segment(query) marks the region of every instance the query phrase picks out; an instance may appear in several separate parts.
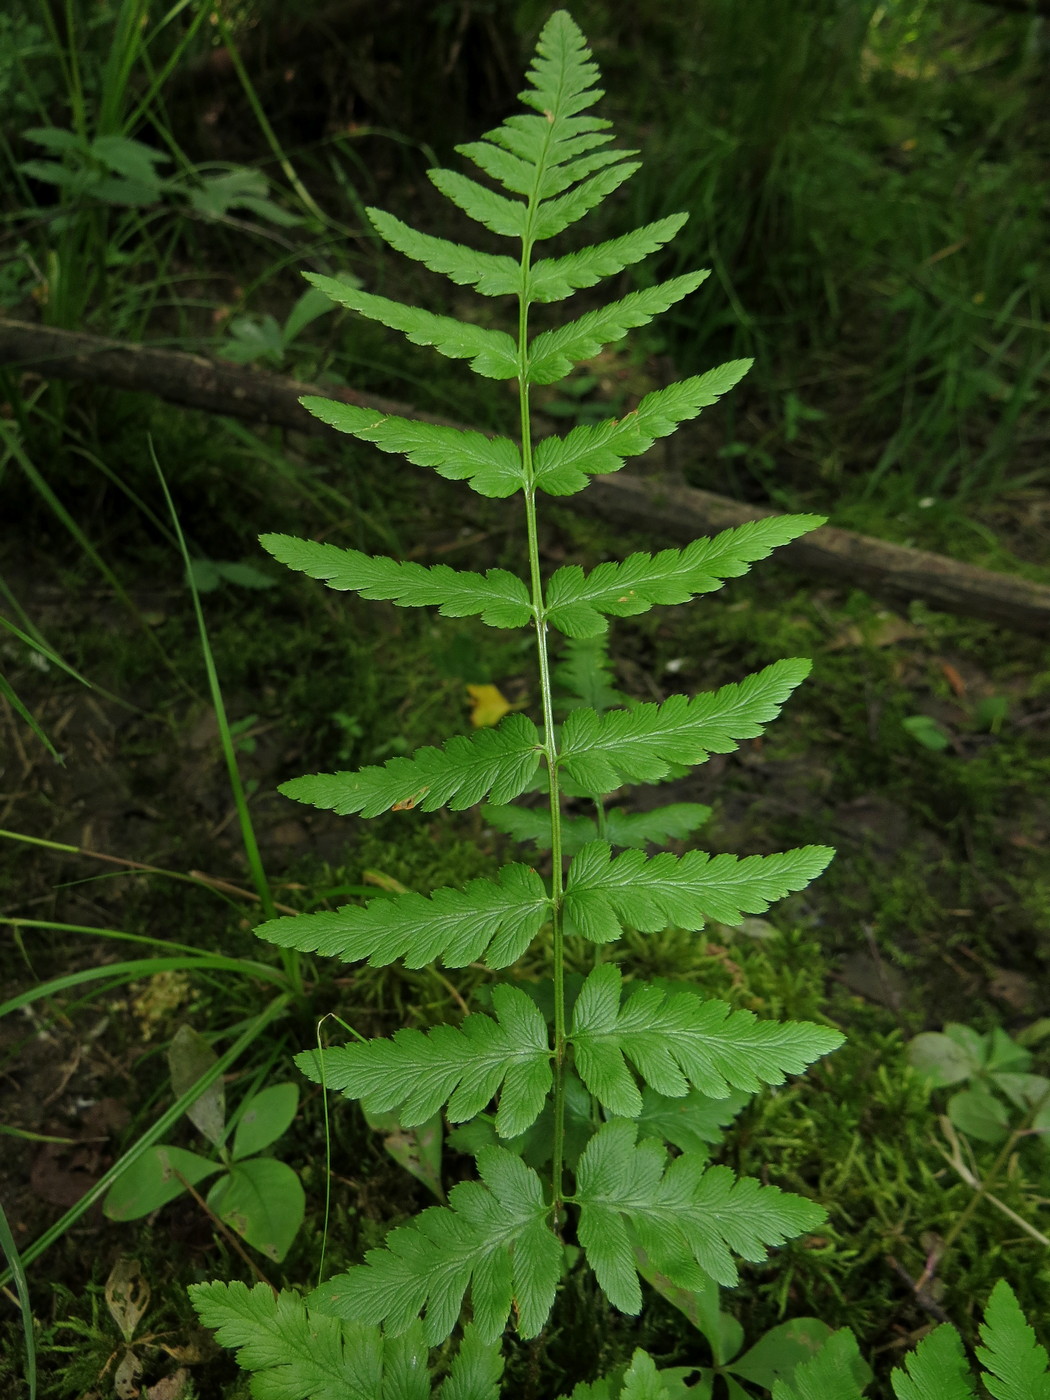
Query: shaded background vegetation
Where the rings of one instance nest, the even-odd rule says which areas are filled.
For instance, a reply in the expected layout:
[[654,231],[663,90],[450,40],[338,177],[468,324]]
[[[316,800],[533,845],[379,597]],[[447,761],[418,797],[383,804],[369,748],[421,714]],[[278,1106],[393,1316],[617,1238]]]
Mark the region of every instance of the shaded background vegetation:
[[[1050,527],[1045,255],[1050,164],[1049,23],[1041,8],[960,0],[672,0],[628,6],[581,2],[572,8],[604,73],[607,115],[645,166],[578,236],[589,241],[684,208],[691,217],[679,240],[636,274],[652,280],[700,265],[714,270],[702,293],[549,393],[541,408],[567,424],[629,408],[649,388],[739,354],[756,356],[753,374],[660,463],[692,484],[750,501],[831,513],[836,523],[1044,580]],[[353,829],[287,809],[274,784],[309,767],[372,763],[462,728],[465,683],[497,683],[511,701],[529,704],[527,643],[505,635],[327,595],[267,571],[253,537],[277,528],[432,562],[520,567],[521,545],[507,512],[385,461],[115,393],[48,381],[23,364],[0,370],[0,580],[3,614],[37,646],[6,633],[3,827],[34,838],[253,885],[223,765],[179,558],[147,443],[164,467],[193,556],[265,867],[284,902],[321,907],[390,880],[423,889],[492,871],[500,839],[470,814]],[[758,1101],[726,1148],[728,1161],[816,1194],[833,1211],[828,1236],[751,1273],[735,1305],[751,1337],[785,1314],[815,1313],[851,1326],[887,1362],[929,1319],[885,1262],[893,1256],[913,1278],[971,1197],[937,1152],[935,1111],[904,1065],[903,1040],[948,1016],[1018,1030],[1047,1015],[1047,662],[1036,643],[916,609],[899,619],[855,591],[808,586],[775,567],[691,609],[671,609],[617,628],[617,682],[638,698],[718,684],[781,654],[816,654],[815,683],[765,746],[708,766],[683,796],[715,804],[714,847],[766,850],[800,838],[839,844],[841,859],[812,897],[777,916],[776,940],[638,940],[636,971],[701,977],[720,995],[771,1014],[836,1016],[852,1035],[850,1050],[802,1085]],[[548,7],[529,3],[174,4],[16,0],[0,13],[0,314],[207,353],[391,396],[486,427],[513,426],[511,399],[379,329],[332,313],[306,321],[300,269],[345,273],[373,289],[465,316],[488,311],[379,248],[363,211],[373,202],[446,237],[482,240],[436,197],[424,173],[514,109],[522,71]],[[169,1101],[162,1049],[182,1018],[224,1043],[261,1005],[258,987],[202,978],[161,994],[147,977],[0,1026],[13,1096],[0,1192],[22,1248],[56,1218]],[[119,1251],[139,1253],[154,1281],[154,1331],[195,1346],[180,1285],[242,1269],[191,1203],[170,1207],[144,1233],[87,1216],[29,1271],[55,1394],[101,1389],[116,1335],[99,1298]],[[2,916],[128,930],[254,957],[250,922],[203,889],[139,876],[98,880],[96,864],[22,843],[4,848]],[[326,1009],[351,1009],[377,1031],[447,1016],[448,988],[426,973],[344,978],[318,966],[274,1037],[238,1073],[279,1076]],[[336,1266],[420,1200],[351,1112],[336,1117]],[[1047,1293],[1046,1250],[993,1212],[977,1212],[956,1244],[942,1304],[963,1327],[1004,1270],[1030,1307]],[[574,1284],[563,1333],[515,1365],[538,1397],[572,1385],[581,1354],[612,1364],[637,1336]],[[3,947],[3,982],[13,988],[116,956],[85,936],[15,927]],[[548,562],[591,561],[654,544],[551,510],[545,541]],[[285,1149],[316,1203],[325,1164],[317,1096]],[[1022,1152],[999,1189],[1012,1208],[1035,1220],[1047,1167]],[[655,1301],[642,1335],[664,1356],[694,1360],[677,1315]],[[315,1206],[282,1274],[306,1281],[323,1227]],[[17,713],[20,702],[67,760],[60,768]],[[180,1359],[157,1345],[142,1351],[150,1380]],[[903,722],[920,715],[946,742],[925,748]],[[230,1376],[186,1361],[205,1396]],[[44,646],[96,685],[87,692],[39,650]],[[73,1140],[74,1149],[41,1145],[28,1132]]]

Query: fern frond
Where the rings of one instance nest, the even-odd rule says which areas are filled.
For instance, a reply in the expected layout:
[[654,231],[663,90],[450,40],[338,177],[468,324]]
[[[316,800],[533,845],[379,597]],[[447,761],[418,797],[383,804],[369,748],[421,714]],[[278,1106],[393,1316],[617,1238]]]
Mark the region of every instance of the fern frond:
[[640,163],[627,161],[607,168],[563,195],[541,202],[533,223],[533,237],[538,241],[552,238],[582,218],[602,202],[629,178],[641,168]]
[[504,1365],[499,1342],[485,1342],[471,1323],[464,1328],[463,1336],[449,1374],[437,1392],[438,1400],[499,1400],[500,1386]]
[[[405,1330],[401,1337],[385,1337],[373,1326],[343,1320],[307,1305],[299,1295],[285,1291],[275,1296],[269,1286],[259,1283],[250,1289],[240,1281],[227,1285],[216,1282],[189,1286],[188,1293],[203,1325],[216,1330],[219,1343],[237,1350],[237,1365],[253,1373],[252,1394],[270,1400],[412,1400],[431,1395],[426,1375],[427,1349],[420,1323]],[[390,1382],[407,1368],[422,1374],[425,1389],[405,1392]]]
[[521,239],[525,233],[527,209],[526,203],[499,195],[456,171],[438,168],[427,171],[428,176],[437,189],[470,218],[496,234]]
[[755,1093],[765,1084],[782,1084],[787,1074],[799,1074],[816,1059],[841,1045],[844,1037],[835,1030],[808,1023],[760,1021],[747,1010],[733,1011],[724,1001],[704,1001],[687,991],[668,994],[655,986],[639,986],[621,1006],[622,977],[616,965],[604,964],[594,969],[587,978],[575,1003],[571,1034],[577,1071],[589,1090],[613,1114],[633,1118],[642,1111],[642,1097],[625,1061],[630,1060],[645,1083],[666,1096],[683,1096],[691,1085],[711,1098],[726,1098],[732,1088]]
[[676,302],[697,289],[710,274],[707,270],[682,275],[666,282],[630,293],[622,299],[586,313],[574,321],[536,336],[529,344],[527,373],[531,383],[543,385],[555,382],[571,373],[577,361],[593,358],[608,344],[623,338],[629,330],[646,324]]
[[593,942],[606,942],[618,938],[625,924],[642,931],[658,931],[672,924],[684,929],[698,930],[708,918],[730,925],[739,924],[745,914],[764,913],[769,904],[809,884],[826,867],[834,853],[829,847],[811,846],[772,855],[740,858],[726,854],[713,856],[693,850],[678,858],[665,852],[648,859],[638,851],[628,851],[615,858],[606,842],[598,841],[587,845],[574,859],[569,868],[564,909],[578,932]]
[[[772,1392],[773,1400],[863,1400],[865,1384],[860,1378],[867,1369],[860,1355],[854,1335],[846,1328],[830,1334],[816,1356],[796,1366],[790,1382],[777,1378]],[[954,1393],[937,1391],[937,1400],[954,1400]]]
[[567,696],[556,701],[563,709],[572,710],[582,705],[601,713],[609,709],[627,705],[629,699],[613,685],[613,672],[605,639],[600,637],[568,638],[555,665],[554,678],[559,690],[567,692]]
[[456,284],[471,286],[483,296],[517,295],[524,285],[520,262],[507,255],[491,254],[418,231],[385,211],[370,207],[366,212],[377,231],[387,244],[404,255],[447,277]]
[[[537,443],[534,458],[536,486],[552,495],[569,495],[584,489],[589,475],[617,472],[627,457],[643,455],[658,438],[672,434],[679,423],[696,417],[703,408],[714,403],[743,377],[753,362],[749,360],[732,361],[705,373],[652,392],[643,398],[636,409],[620,418],[576,427],[564,437],[550,436]],[[660,555],[668,562],[681,551],[667,550]]]
[[451,888],[438,889],[428,897],[415,893],[373,900],[363,907],[345,906],[335,911],[280,917],[255,928],[256,935],[279,946],[338,957],[347,962],[366,960],[373,966],[386,966],[400,958],[412,969],[439,959],[448,967],[460,967],[484,956],[491,969],[508,966],[519,958],[550,915],[550,897],[538,873],[526,866],[514,863],[499,870],[497,881],[472,880],[462,892]]
[[730,1250],[748,1261],[764,1260],[767,1247],[820,1225],[826,1213],[812,1202],[748,1178],[738,1178],[726,1167],[708,1168],[705,1160],[686,1153],[669,1163],[665,1150],[650,1138],[636,1144],[637,1124],[616,1118],[598,1130],[579,1160],[575,1203],[580,1207],[579,1240],[602,1288],[616,1308],[631,1315],[640,1311],[641,1301],[631,1231],[653,1265],[681,1287],[702,1288],[704,1275],[729,1288],[739,1280]]
[[510,439],[488,437],[481,433],[387,415],[316,396],[304,396],[300,401],[312,415],[336,429],[372,443],[382,451],[405,456],[413,464],[434,467],[445,479],[466,480],[477,493],[487,497],[506,498],[522,488],[524,479],[520,450]]
[[637,151],[619,150],[598,150],[577,158],[565,164],[548,166],[537,185],[536,165],[513,155],[503,147],[486,140],[456,146],[456,151],[470,160],[509,191],[529,197],[535,194],[539,200],[546,200],[567,190],[572,184],[629,156],[638,155]]
[[524,791],[539,765],[540,743],[537,728],[525,715],[510,714],[495,728],[481,730],[473,736],[453,736],[442,748],[426,747],[417,751],[411,758],[398,756],[382,764],[351,772],[311,775],[286,781],[277,789],[286,797],[342,815],[357,813],[368,819],[390,810],[432,811],[447,804],[454,811],[471,806],[490,793],[497,803],[511,800]]
[[[896,1400],[974,1400],[974,1392],[961,1341],[955,1329],[949,1325],[941,1325],[922,1340],[917,1348],[905,1358],[904,1369],[895,1368],[890,1376]],[[798,1400],[810,1400],[810,1392],[799,1389]],[[814,1393],[813,1400],[823,1400],[824,1391]],[[1036,1400],[1033,1393],[1024,1391],[1025,1400]],[[794,1392],[785,1393],[785,1400],[796,1400]]]
[[309,1297],[310,1305],[340,1318],[383,1326],[388,1335],[398,1335],[411,1328],[417,1316],[425,1310],[424,1333],[430,1346],[442,1342],[455,1328],[466,1291],[471,1287],[474,1323],[481,1341],[492,1342],[502,1333],[513,1304],[519,1333],[525,1338],[537,1335],[548,1317],[561,1270],[562,1246],[545,1221],[549,1210],[538,1175],[510,1151],[488,1146],[477,1154],[481,1182],[460,1183],[451,1190],[448,1207],[433,1207],[422,1212],[410,1225],[392,1230],[383,1248],[367,1251],[366,1262],[324,1284]]
[[308,1078],[360,1101],[367,1112],[383,1112],[397,1108],[404,1127],[422,1124],[445,1104],[450,1122],[463,1122],[481,1113],[498,1091],[501,1095],[495,1128],[501,1137],[514,1137],[526,1130],[539,1115],[552,1085],[551,1057],[546,1022],[533,1000],[522,991],[504,984],[493,987],[492,998],[497,1020],[481,1013],[468,1016],[458,1029],[443,1024],[427,1032],[402,1028],[391,1040],[375,1040],[304,1052],[295,1057],[297,1065]]
[[994,1400],[1050,1400],[1050,1374],[1046,1349],[1038,1344],[1033,1330],[1028,1324],[1011,1288],[1003,1279],[993,1289],[980,1330],[983,1345],[976,1349],[977,1358],[987,1373],[981,1377]]
[[363,598],[388,600],[405,607],[438,606],[442,615],[456,617],[479,615],[486,625],[511,629],[527,624],[535,615],[525,584],[517,576],[500,569],[488,570],[485,575],[453,569],[447,565],[425,566],[411,562],[399,562],[384,556],[369,556],[355,550],[280,534],[260,535],[260,544],[275,558],[288,567],[325,582],[333,590],[359,592]]
[[547,621],[573,639],[603,635],[608,626],[602,614],[621,617],[641,614],[657,604],[678,604],[688,602],[696,595],[719,589],[724,579],[746,573],[752,561],[767,557],[772,550],[824,524],[824,517],[809,515],[770,517],[721,532],[717,537],[695,541],[681,550],[667,549],[656,554],[634,553],[622,562],[603,562],[586,574],[577,566],[563,566],[548,581],[545,596]]
[[320,274],[306,273],[305,278],[332,300],[388,327],[402,332],[414,344],[433,347],[441,354],[454,359],[468,359],[474,372],[480,376],[499,380],[516,378],[518,370],[517,346],[509,334],[412,307],[361,290]]
[[525,288],[525,299],[534,303],[552,303],[566,298],[576,290],[592,286],[604,278],[616,275],[630,265],[642,260],[671,240],[688,219],[687,214],[677,214],[641,227],[625,235],[554,258],[540,260],[530,267]]
[[811,661],[797,658],[778,661],[741,681],[692,697],[677,694],[661,704],[649,703],[599,716],[586,709],[572,710],[563,727],[558,764],[585,790],[594,794],[612,792],[624,782],[655,782],[667,776],[672,764],[699,765],[712,753],[733,752],[741,740],[759,735],[764,725],[776,717],[787,698],[811,670]]
[[[678,803],[640,813],[628,813],[616,808],[606,810],[603,839],[613,847],[642,849],[649,844],[662,845],[673,839],[684,839],[710,818],[712,809],[701,804]],[[517,841],[530,842],[539,850],[545,851],[551,848],[551,826],[549,814],[542,810],[487,804],[481,809],[484,820]],[[599,838],[595,818],[583,816],[563,817],[561,823],[562,853],[572,857],[587,844]]]

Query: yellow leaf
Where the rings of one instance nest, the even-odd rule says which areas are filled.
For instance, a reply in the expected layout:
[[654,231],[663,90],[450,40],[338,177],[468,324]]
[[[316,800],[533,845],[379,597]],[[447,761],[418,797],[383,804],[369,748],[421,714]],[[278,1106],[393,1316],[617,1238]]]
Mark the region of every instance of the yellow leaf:
[[494,727],[513,707],[496,686],[487,684],[485,685],[468,685],[467,690],[470,697],[471,711],[471,722],[474,727]]

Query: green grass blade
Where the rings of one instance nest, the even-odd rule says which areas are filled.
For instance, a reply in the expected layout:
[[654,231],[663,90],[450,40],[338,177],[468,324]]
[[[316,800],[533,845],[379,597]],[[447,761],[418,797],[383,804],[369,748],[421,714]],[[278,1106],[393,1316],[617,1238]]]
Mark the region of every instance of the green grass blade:
[[9,1271],[14,1280],[18,1296],[21,1314],[26,1356],[26,1378],[31,1400],[35,1400],[37,1389],[37,1372],[34,1328],[25,1270],[2,1204],[0,1204],[0,1249],[7,1260]]
[[266,917],[275,918],[276,908],[261,858],[236,757],[236,753],[226,713],[221,689],[190,557],[178,517],[164,475],[151,444],[150,450],[172,520],[184,564],[188,586],[191,593],[212,702],[215,710],[220,739],[236,809],[243,844],[252,878]]
[[170,971],[230,971],[273,983],[282,988],[287,987],[287,979],[278,969],[264,964],[212,954],[192,957],[143,958],[85,969],[58,977],[24,991],[0,1004],[0,1018],[32,1003],[58,994],[72,987],[103,979],[113,979],[115,984]]
[[0,693],[48,751],[57,763],[64,764],[64,758],[58,751],[36,718],[21,700],[7,679],[0,672]]

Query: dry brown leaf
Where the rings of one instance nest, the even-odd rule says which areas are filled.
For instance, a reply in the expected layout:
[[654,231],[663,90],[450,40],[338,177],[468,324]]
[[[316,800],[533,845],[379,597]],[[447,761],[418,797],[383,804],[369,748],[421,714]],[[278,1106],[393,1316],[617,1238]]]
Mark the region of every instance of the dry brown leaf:
[[105,1285],[105,1299],[111,1315],[118,1326],[126,1343],[130,1343],[139,1324],[149,1305],[151,1293],[149,1284],[142,1272],[140,1262],[134,1259],[121,1258],[111,1271]]

